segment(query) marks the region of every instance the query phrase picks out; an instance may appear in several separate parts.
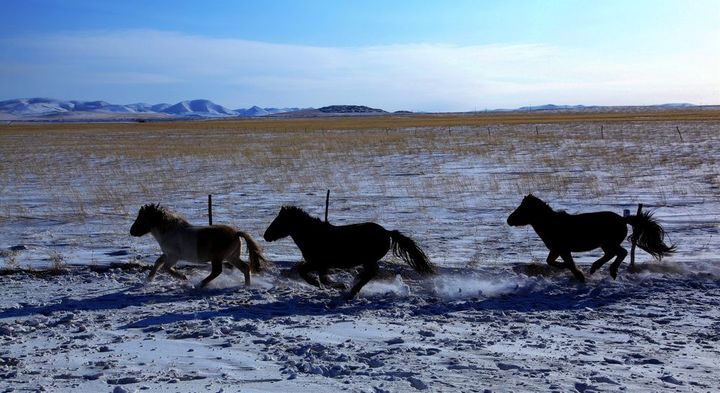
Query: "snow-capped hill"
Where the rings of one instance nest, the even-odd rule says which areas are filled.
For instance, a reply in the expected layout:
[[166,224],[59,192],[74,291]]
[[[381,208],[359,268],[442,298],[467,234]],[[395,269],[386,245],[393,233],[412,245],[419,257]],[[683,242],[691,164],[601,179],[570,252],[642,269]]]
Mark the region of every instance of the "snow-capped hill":
[[[135,103],[133,104],[124,105],[124,106],[129,109],[136,113],[137,113],[157,112],[153,109],[153,105],[148,104],[144,103]],[[169,105],[165,104],[167,105],[161,109],[166,109]]]
[[103,101],[71,101],[74,105],[74,110],[79,111],[102,111],[107,107],[111,105],[107,102]]
[[74,104],[70,102],[44,98],[32,98],[28,99],[11,99],[13,100],[0,101],[0,112],[5,112],[17,115],[40,115],[50,113],[65,112],[74,110]]
[[253,106],[250,108],[246,109],[242,109],[236,110],[236,114],[237,113],[242,116],[254,117],[261,116],[265,116],[271,113],[267,110],[258,106]]
[[292,108],[274,108],[270,107],[262,108],[258,106],[254,106],[247,109],[242,108],[234,110],[239,116],[250,117],[258,117],[265,116],[282,113],[293,112],[301,111],[302,109],[294,107]]
[[162,104],[156,104],[151,106],[150,108],[152,112],[161,112],[166,109],[173,105],[165,103],[164,103],[160,103]]
[[182,116],[206,116],[210,117],[221,116],[236,116],[237,113],[213,102],[208,100],[194,100],[190,101],[183,101],[162,110],[163,113]]
[[73,111],[78,112],[97,112],[120,113],[134,113],[139,112],[129,105],[121,105],[111,104],[107,102],[103,101],[71,101],[74,105]]

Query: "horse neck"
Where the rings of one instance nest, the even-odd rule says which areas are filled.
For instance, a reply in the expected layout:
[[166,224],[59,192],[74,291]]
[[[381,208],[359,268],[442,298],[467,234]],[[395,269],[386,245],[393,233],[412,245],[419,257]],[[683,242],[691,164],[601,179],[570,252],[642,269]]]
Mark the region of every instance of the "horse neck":
[[181,218],[177,217],[173,217],[171,218],[162,220],[161,222],[156,225],[151,229],[151,233],[156,240],[160,243],[169,236],[173,236],[175,234],[179,231],[184,230],[192,226],[188,222]]
[[557,219],[557,217],[560,213],[556,212],[549,207],[548,206],[547,210],[543,210],[537,213],[533,218],[530,224],[536,232],[542,238],[546,234],[548,229],[553,225]]
[[303,248],[312,247],[312,245],[324,238],[324,235],[332,225],[319,220],[308,215],[304,216],[300,216],[290,232],[290,236],[300,249],[304,252]]

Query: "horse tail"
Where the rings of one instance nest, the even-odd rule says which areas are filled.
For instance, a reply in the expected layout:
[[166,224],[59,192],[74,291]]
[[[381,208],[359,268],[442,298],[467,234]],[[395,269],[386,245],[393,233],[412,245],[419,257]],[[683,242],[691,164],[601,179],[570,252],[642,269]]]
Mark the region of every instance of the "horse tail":
[[263,270],[268,264],[268,262],[262,253],[262,250],[259,244],[248,234],[242,231],[238,231],[236,236],[242,237],[245,241],[247,245],[249,253],[249,264],[251,272],[259,272]]
[[412,267],[413,269],[422,274],[430,274],[435,273],[435,268],[426,255],[416,244],[413,240],[396,230],[392,231],[388,231],[391,241],[391,245],[394,255],[400,258]]
[[636,242],[637,246],[651,255],[659,261],[664,257],[673,253],[677,250],[675,245],[668,246],[664,241],[666,232],[653,216],[652,212],[644,211],[637,215],[627,217],[626,220],[633,228],[633,232],[628,239]]

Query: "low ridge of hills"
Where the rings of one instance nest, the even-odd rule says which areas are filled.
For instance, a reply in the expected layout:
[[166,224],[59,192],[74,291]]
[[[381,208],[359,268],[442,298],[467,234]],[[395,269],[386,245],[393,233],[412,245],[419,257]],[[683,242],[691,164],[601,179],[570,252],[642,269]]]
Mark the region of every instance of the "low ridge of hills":
[[[334,105],[317,108],[278,108],[253,106],[249,108],[231,109],[204,99],[182,101],[175,104],[154,104],[138,103],[122,105],[99,101],[60,100],[44,98],[27,98],[0,101],[0,120],[91,121],[138,120],[161,120],[202,118],[259,117],[317,117],[340,116],[369,116],[391,114],[384,110],[361,105]],[[672,110],[707,107],[684,103],[673,103],[660,105],[640,106],[596,106],[574,105],[553,105],[527,106],[514,109],[498,109],[483,112],[588,112],[645,111]],[[414,113],[409,111],[397,111],[392,114],[401,115]]]

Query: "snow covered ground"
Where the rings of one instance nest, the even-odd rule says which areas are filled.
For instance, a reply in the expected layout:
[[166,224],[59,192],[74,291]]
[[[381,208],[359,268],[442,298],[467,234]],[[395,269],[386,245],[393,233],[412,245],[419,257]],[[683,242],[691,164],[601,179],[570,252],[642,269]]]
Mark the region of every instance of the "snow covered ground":
[[[62,391],[112,391],[118,386],[125,390],[176,391],[454,391],[716,391],[720,386],[717,370],[720,357],[720,286],[716,276],[680,271],[626,275],[614,282],[606,277],[594,279],[582,286],[565,275],[535,276],[516,275],[511,272],[443,271],[442,275],[423,283],[400,272],[387,280],[370,283],[359,299],[343,303],[333,291],[318,291],[283,275],[261,276],[249,289],[240,285],[241,273],[222,277],[216,287],[202,292],[164,277],[147,286],[143,281],[145,269],[139,266],[107,268],[75,268],[59,276],[44,277],[22,274],[1,277],[4,295],[0,317],[2,383],[7,389]],[[192,277],[196,284],[204,275],[197,271]]]
[[[630,122],[605,126],[600,140],[595,123],[542,124],[537,135],[533,124],[435,130],[323,131],[285,133],[208,130],[144,133],[122,127],[98,130],[31,132],[4,128],[0,134],[3,160],[0,182],[3,273],[0,277],[0,391],[364,391],[717,391],[720,387],[720,273],[717,241],[720,230],[720,137],[717,123]],[[275,267],[244,287],[241,273],[228,269],[205,291],[193,288],[207,273],[207,267],[182,266],[191,280],[183,284],[161,273],[152,284],[144,279],[159,250],[151,238],[132,239],[127,232],[140,205],[158,201],[198,224],[206,221],[206,193],[214,193],[214,221],[236,225],[259,239],[282,204],[296,204],[322,216],[325,188],[331,188],[330,221],[337,224],[371,220],[414,237],[440,267],[439,275],[423,280],[390,257],[383,265],[383,277],[367,285],[356,300],[344,302],[337,291],[309,287],[292,272],[301,256],[290,239],[262,245]],[[531,229],[508,228],[504,220],[527,192],[535,192],[556,208],[578,211],[635,209],[637,202],[656,209],[679,253],[659,264],[640,251],[638,272],[622,271],[617,281],[601,270],[581,285],[566,272],[552,270],[540,264],[547,252]],[[577,255],[584,271],[599,256],[597,252]],[[335,278],[350,283],[352,272],[338,272]]]

